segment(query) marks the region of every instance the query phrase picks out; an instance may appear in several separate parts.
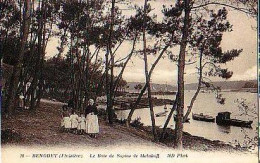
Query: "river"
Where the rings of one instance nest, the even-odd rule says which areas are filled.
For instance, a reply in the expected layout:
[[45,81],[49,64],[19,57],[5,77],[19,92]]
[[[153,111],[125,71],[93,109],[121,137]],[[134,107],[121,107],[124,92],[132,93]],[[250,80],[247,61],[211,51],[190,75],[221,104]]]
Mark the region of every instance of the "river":
[[[214,117],[220,112],[227,111],[231,112],[231,118],[235,118],[245,120],[253,120],[252,128],[244,128],[232,126],[220,126],[215,123],[208,122],[198,121],[192,119],[190,113],[190,123],[184,123],[184,131],[185,131],[195,136],[200,136],[212,140],[219,140],[229,144],[234,145],[238,144],[243,145],[248,142],[249,139],[252,139],[258,135],[257,128],[258,123],[257,114],[251,114],[251,111],[247,112],[252,115],[241,115],[244,111],[240,110],[238,106],[239,104],[235,102],[238,98],[240,100],[244,99],[246,104],[257,113],[257,99],[258,97],[256,93],[242,92],[222,92],[224,98],[226,98],[224,105],[218,104],[214,93],[209,93],[200,93],[197,98],[192,109],[192,113],[202,113],[206,115],[210,115]],[[147,126],[151,126],[150,112],[148,107],[141,109],[137,109],[134,113],[132,119],[133,120],[140,116],[142,123]],[[194,94],[194,91],[185,91],[185,108]],[[166,120],[167,115],[163,117],[156,117],[155,121],[157,126],[163,126]],[[175,99],[175,95],[155,95],[154,97],[160,98],[171,99]],[[164,111],[164,106],[157,106],[153,108],[155,113],[159,113]],[[116,115],[128,115],[129,109],[124,111],[116,111]],[[174,129],[175,124],[172,118],[168,126]],[[168,110],[170,110],[171,106],[167,105]],[[186,112],[186,110],[183,111]]]

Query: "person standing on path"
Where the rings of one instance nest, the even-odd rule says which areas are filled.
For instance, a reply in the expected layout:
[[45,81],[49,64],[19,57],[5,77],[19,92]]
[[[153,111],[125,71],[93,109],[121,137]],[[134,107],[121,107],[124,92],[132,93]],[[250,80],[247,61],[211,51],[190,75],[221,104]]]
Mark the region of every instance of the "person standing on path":
[[80,134],[80,135],[84,134],[84,132],[86,129],[86,119],[84,115],[84,113],[82,113],[80,117],[78,119],[78,128],[77,126],[78,134]]
[[73,110],[72,109],[72,114],[70,116],[71,125],[71,129],[72,133],[76,134],[78,125],[78,118],[79,118],[75,111]]
[[89,100],[89,105],[87,106],[85,110],[86,122],[86,133],[90,135],[92,137],[96,138],[96,137],[99,132],[99,126],[97,114],[98,114],[97,108],[94,104],[94,100],[92,99]]

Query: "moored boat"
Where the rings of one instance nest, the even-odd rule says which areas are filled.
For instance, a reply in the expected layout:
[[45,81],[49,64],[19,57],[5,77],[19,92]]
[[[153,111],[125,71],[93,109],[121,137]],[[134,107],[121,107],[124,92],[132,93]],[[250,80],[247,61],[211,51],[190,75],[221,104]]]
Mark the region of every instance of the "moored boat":
[[217,116],[216,117],[216,123],[219,125],[228,125],[241,127],[245,127],[249,128],[253,127],[250,125],[254,122],[252,121],[247,121],[236,119],[231,119],[230,117],[231,113],[229,112],[219,112]]
[[159,117],[166,116],[168,111],[166,109],[166,111],[155,114],[156,117]]
[[211,116],[207,115],[202,114],[204,113],[196,114],[192,113],[192,119],[200,121],[211,122],[215,122],[215,118]]

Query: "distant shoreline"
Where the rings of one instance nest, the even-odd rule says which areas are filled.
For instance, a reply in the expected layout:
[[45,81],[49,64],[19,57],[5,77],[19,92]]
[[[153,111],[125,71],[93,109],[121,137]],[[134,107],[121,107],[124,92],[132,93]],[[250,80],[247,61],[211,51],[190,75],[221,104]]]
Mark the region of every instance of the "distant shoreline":
[[221,92],[243,92],[254,93],[258,93],[258,92],[257,88],[246,88],[242,89],[234,89],[230,90],[226,89],[225,90],[221,90]]
[[[257,88],[245,88],[241,89],[221,89],[220,92],[245,92],[254,93],[258,93],[258,92]],[[158,91],[159,92],[151,92],[152,95],[176,95],[177,93],[177,91],[162,92]],[[136,92],[129,92],[126,94],[131,95],[131,94],[134,95],[138,96],[140,94]],[[203,89],[199,92],[202,93],[206,92],[209,90]],[[188,90],[184,90],[187,91],[196,91],[196,89],[186,89]]]
[[[257,80],[242,80],[240,81],[216,81],[211,83],[216,87],[222,88],[220,89],[224,91],[229,90],[230,90],[238,92],[238,91],[245,92],[249,92],[256,93],[258,89],[258,87]],[[151,83],[152,92],[176,92],[177,90],[177,85],[165,84],[163,84]],[[131,92],[138,92],[135,88],[135,87],[137,84],[141,84],[143,86],[146,84],[143,82],[128,82],[129,89],[128,87],[126,90],[126,91]],[[198,85],[198,83],[190,83],[184,85],[185,90],[196,90]]]

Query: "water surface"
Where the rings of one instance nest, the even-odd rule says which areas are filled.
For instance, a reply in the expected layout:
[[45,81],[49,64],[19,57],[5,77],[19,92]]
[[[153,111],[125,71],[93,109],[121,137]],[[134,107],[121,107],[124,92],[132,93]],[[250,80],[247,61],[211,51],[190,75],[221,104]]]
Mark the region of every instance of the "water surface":
[[[227,111],[231,112],[231,118],[235,118],[245,120],[253,120],[252,129],[248,128],[244,128],[232,126],[220,126],[215,123],[192,120],[190,113],[190,123],[184,123],[184,131],[196,136],[201,136],[211,140],[218,140],[235,145],[239,143],[239,144],[243,145],[249,139],[251,139],[257,136],[257,128],[258,122],[255,114],[248,112],[252,115],[242,115],[243,111],[239,110],[238,103],[234,102],[238,99],[245,99],[248,106],[252,109],[257,112],[257,107],[253,107],[257,105],[257,98],[258,98],[256,93],[242,92],[223,92],[223,96],[226,100],[224,105],[218,104],[214,93],[200,93],[195,102],[192,111],[194,113],[202,113],[206,115],[210,115],[214,117],[220,112]],[[151,126],[150,112],[149,108],[145,108],[141,109],[137,109],[133,115],[132,120],[140,117],[143,124],[147,126]],[[185,108],[189,103],[195,91],[185,91]],[[156,117],[156,125],[161,127],[164,125],[167,116],[162,117]],[[175,95],[157,95],[153,97],[161,98],[175,99]],[[159,113],[164,111],[164,106],[157,106],[153,108],[155,113]],[[129,110],[124,111],[117,111],[116,114],[120,116],[124,116],[127,117]],[[175,129],[175,124],[172,118],[168,126]],[[171,107],[171,105],[167,105],[168,111]],[[183,111],[186,112],[186,109]]]

